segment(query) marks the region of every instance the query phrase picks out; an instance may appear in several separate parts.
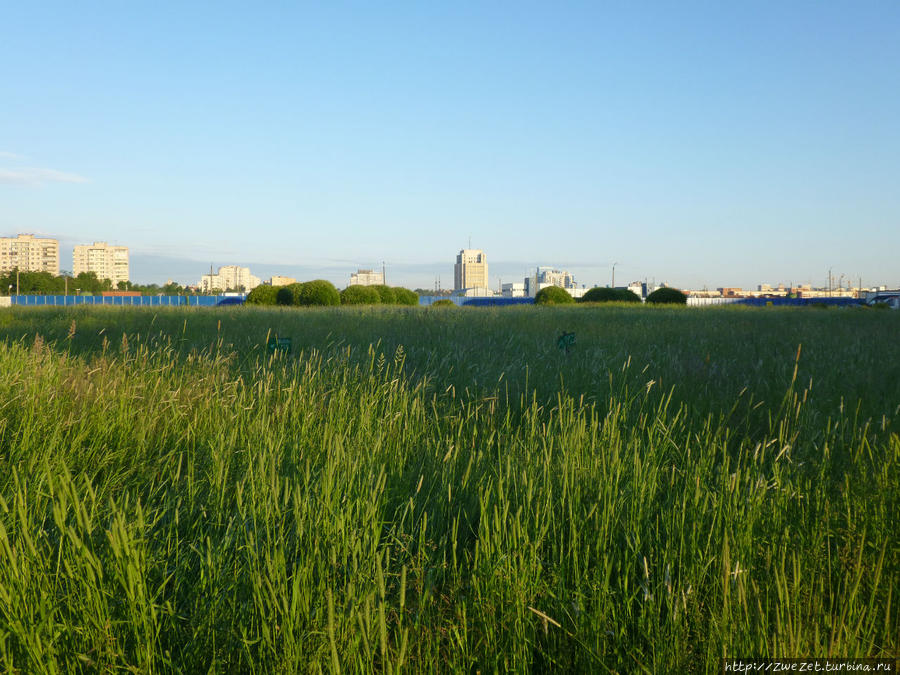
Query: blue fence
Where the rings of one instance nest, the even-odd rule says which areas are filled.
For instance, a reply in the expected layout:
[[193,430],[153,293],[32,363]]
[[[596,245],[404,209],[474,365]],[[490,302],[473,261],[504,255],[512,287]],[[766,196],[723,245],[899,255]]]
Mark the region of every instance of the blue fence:
[[860,305],[865,304],[865,300],[856,298],[838,297],[804,298],[789,298],[785,297],[767,298],[761,297],[759,298],[745,298],[738,300],[735,304],[755,306],[808,306],[812,305],[845,306]]
[[[243,304],[244,298],[240,296],[223,295],[211,296],[186,296],[182,295],[160,296],[149,296],[51,295],[14,295],[10,297],[11,305],[32,306],[67,306],[82,305],[133,306],[150,307],[154,306],[209,307]],[[805,298],[741,298],[732,303],[753,306],[808,306],[812,305],[849,306],[866,304],[864,299],[839,297]],[[439,296],[420,296],[419,304],[423,306],[432,305],[435,301],[448,299],[458,306],[487,307],[529,305],[534,303],[534,298]]]
[[476,307],[493,306],[503,306],[526,305],[534,304],[534,298],[490,297],[473,297],[469,298],[460,298],[462,301],[462,306],[472,306]]
[[[837,297],[807,298],[789,298],[785,297],[767,298],[760,298],[744,298],[722,301],[718,303],[710,302],[710,305],[728,304],[756,306],[795,306],[799,307],[815,305],[842,306],[850,306],[866,304],[864,299]],[[428,306],[439,300],[449,300],[458,306],[486,307],[493,306],[506,306],[534,304],[534,298],[480,297],[446,296],[420,296],[419,305]]]
[[447,296],[419,296],[419,304],[423,306],[428,306],[439,300],[449,300],[458,306],[502,306],[523,305],[534,304],[534,298],[481,297]]
[[122,306],[186,306],[209,307],[244,303],[243,297],[222,295],[214,296],[187,296],[181,295],[159,296],[131,296],[69,295],[15,295],[10,297],[11,304],[26,306],[64,306],[87,305]]

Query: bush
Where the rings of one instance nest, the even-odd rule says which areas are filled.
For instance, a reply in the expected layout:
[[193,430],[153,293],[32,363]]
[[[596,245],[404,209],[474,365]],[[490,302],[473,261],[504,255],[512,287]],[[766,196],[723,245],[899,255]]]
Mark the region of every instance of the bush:
[[296,296],[296,304],[303,306],[336,306],[341,304],[340,294],[332,283],[328,281],[319,279],[303,283],[299,291]]
[[368,305],[381,303],[381,297],[375,287],[369,286],[351,285],[340,292],[340,301],[342,305]]
[[396,304],[397,300],[396,295],[393,289],[385,285],[376,285],[369,287],[374,289],[379,294],[381,303],[384,304]]
[[627,289],[619,289],[603,287],[597,287],[589,290],[580,300],[582,302],[640,302],[641,298],[633,292]]
[[456,304],[452,300],[444,298],[446,299],[441,299],[433,302],[430,306],[433,307],[456,307]]
[[556,286],[550,286],[540,290],[535,297],[535,304],[550,304],[570,304],[575,302],[573,297],[564,289]]
[[297,298],[302,287],[302,284],[296,283],[278,288],[276,295],[276,304],[286,306],[292,306],[297,305]]
[[680,304],[685,305],[687,301],[686,295],[676,288],[663,287],[652,292],[647,298],[647,303],[662,304]]
[[408,289],[400,287],[394,287],[393,289],[396,299],[397,304],[402,305],[417,306],[419,303],[418,295],[414,292]]
[[245,300],[245,304],[256,305],[276,305],[276,298],[279,288],[268,285],[259,285],[250,291]]

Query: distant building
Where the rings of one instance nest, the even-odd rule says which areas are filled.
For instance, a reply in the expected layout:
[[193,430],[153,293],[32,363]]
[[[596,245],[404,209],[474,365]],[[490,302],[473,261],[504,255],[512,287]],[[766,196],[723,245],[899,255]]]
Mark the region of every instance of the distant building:
[[745,294],[742,288],[736,287],[719,287],[717,289],[721,296],[722,297],[744,297]]
[[290,285],[297,283],[297,280],[294,278],[278,275],[273,275],[269,281],[269,285],[273,286],[273,287]]
[[496,291],[486,287],[473,287],[471,288],[463,289],[455,291],[451,294],[451,297],[494,297],[497,295]]
[[78,245],[74,247],[73,256],[73,275],[92,272],[101,280],[110,280],[115,287],[119,282],[129,282],[129,251],[127,247],[121,246],[110,246],[105,242],[95,242],[90,245]]
[[639,297],[643,300],[646,298],[646,284],[639,281],[635,281],[628,285],[627,289]]
[[512,283],[503,283],[501,286],[501,295],[504,297],[527,297],[524,282],[514,282]]
[[16,237],[8,237],[0,238],[0,273],[16,270],[32,272],[48,272],[54,276],[59,276],[59,245],[58,240],[49,238],[39,238],[29,234],[21,234]]
[[211,273],[203,276],[198,284],[200,291],[205,292],[237,290],[250,291],[261,283],[259,278],[251,274],[249,268],[232,265],[220,267],[217,273]]
[[567,271],[563,271],[549,267],[539,267],[535,270],[535,274],[524,278],[524,282],[525,296],[534,298],[541,289],[551,286],[556,286],[565,289],[574,297],[580,297],[584,294],[584,289],[579,289],[572,274]]
[[351,274],[349,285],[359,285],[363,286],[380,285],[384,285],[384,272],[377,272],[370,269],[360,269],[355,273]]
[[458,253],[454,270],[454,291],[461,291],[467,289],[488,289],[488,264],[483,250],[463,249]]

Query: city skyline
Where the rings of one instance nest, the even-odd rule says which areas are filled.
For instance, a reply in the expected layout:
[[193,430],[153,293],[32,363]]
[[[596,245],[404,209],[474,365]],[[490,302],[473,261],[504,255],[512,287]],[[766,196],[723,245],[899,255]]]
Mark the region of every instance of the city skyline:
[[[350,275],[366,267],[380,269],[385,264],[389,284],[414,288],[431,289],[437,281],[444,290],[452,290],[454,283],[454,268],[457,252],[444,261],[390,263],[370,261],[360,263],[344,260],[322,259],[320,265],[306,260],[283,264],[275,264],[227,258],[205,261],[196,258],[155,256],[132,252],[129,247],[129,279],[138,284],[162,284],[169,279],[183,285],[195,285],[200,276],[207,273],[210,267],[239,266],[258,270],[261,279],[284,275],[304,280],[323,278],[340,287],[347,285]],[[624,287],[631,283],[644,281],[695,290],[735,287],[751,290],[762,284],[793,286],[809,285],[818,288],[827,288],[829,271],[835,288],[841,280],[844,287],[856,287],[861,279],[863,287],[900,288],[900,280],[870,278],[863,275],[847,273],[839,266],[832,265],[817,277],[804,278],[790,274],[783,278],[752,278],[744,283],[729,283],[718,281],[696,285],[685,284],[654,274],[633,275],[634,268],[617,262],[615,267],[618,278],[615,286]],[[501,260],[490,263],[491,270],[499,270],[498,274],[491,274],[488,289],[497,290],[503,282],[520,281],[523,276],[531,276],[538,267],[564,268],[578,279],[578,287],[606,286],[612,284],[612,264],[594,263],[583,261],[551,261],[540,259],[528,261]],[[13,237],[23,234],[58,239],[60,250],[79,246],[49,233],[0,233],[0,238]],[[60,264],[60,273],[72,272]]]
[[900,16],[898,4],[771,2],[725,7],[578,3],[428,6],[334,4],[326,7],[250,8],[227,3],[210,10],[163,2],[150,9],[128,6],[17,5],[6,9],[0,83],[0,235],[28,232],[58,238],[61,246],[95,240],[130,246],[132,279],[144,283],[172,277],[195,283],[198,269],[233,264],[340,281],[355,269],[387,265],[387,278],[409,287],[452,286],[453,253],[470,244],[490,256],[490,288],[538,265],[566,267],[585,285],[609,283],[614,262],[618,283],[648,278],[690,288],[786,283],[824,285],[828,269],[867,284],[900,285],[894,252],[900,247],[900,133],[900,46],[894,35]]

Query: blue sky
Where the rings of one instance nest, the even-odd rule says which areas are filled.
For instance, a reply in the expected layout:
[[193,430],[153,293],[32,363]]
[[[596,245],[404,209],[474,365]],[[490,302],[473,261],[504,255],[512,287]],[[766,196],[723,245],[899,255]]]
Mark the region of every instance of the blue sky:
[[184,3],[5,3],[0,10],[0,235],[37,231],[61,238],[63,268],[75,243],[104,240],[131,246],[136,281],[196,281],[209,265],[240,264],[329,278],[343,286],[356,266],[387,265],[392,281],[413,287],[452,283],[453,256],[468,243],[487,252],[492,282],[517,280],[537,264],[567,267],[585,284],[608,283],[614,261],[617,282],[648,278],[684,287],[753,286],[761,282],[826,283],[827,270],[869,283],[900,283],[900,2],[722,2]]

